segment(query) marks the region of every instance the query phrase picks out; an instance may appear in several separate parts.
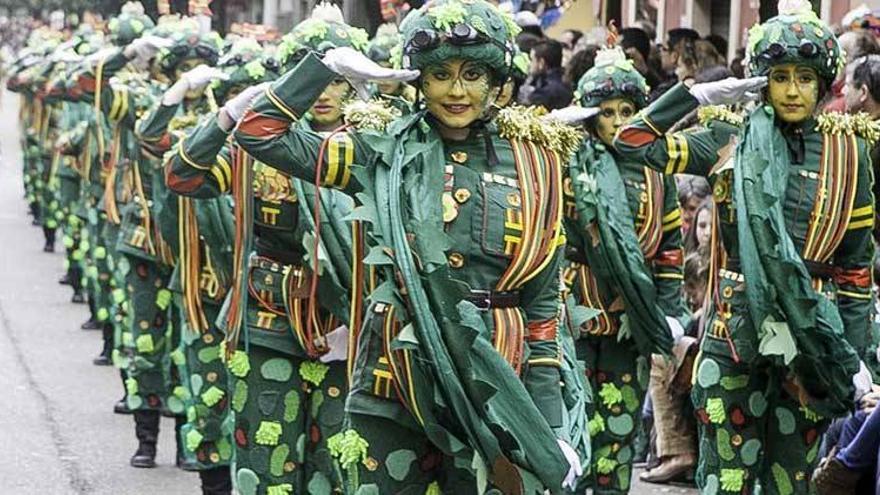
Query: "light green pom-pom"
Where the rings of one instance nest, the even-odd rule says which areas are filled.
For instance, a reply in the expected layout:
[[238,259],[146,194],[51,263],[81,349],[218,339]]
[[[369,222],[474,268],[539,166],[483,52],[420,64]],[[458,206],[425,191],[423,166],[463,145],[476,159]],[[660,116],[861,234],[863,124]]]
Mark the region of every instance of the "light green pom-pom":
[[218,403],[224,396],[225,392],[216,386],[212,386],[201,394],[201,398],[204,404],[208,406],[208,407],[212,407]]
[[623,399],[622,393],[614,383],[603,383],[599,392],[601,398],[605,407],[609,408],[621,402]]
[[597,459],[596,470],[598,474],[608,474],[612,472],[618,465],[617,461],[613,459],[605,457],[600,457],[602,458]]
[[193,452],[197,450],[202,441],[204,437],[200,432],[195,429],[192,429],[185,435],[186,447],[188,451]]
[[245,352],[236,350],[228,360],[227,365],[230,372],[235,376],[241,378],[245,377],[250,370],[249,358]]
[[300,364],[299,373],[302,379],[313,384],[313,385],[318,386],[323,382],[329,369],[327,365],[319,362],[311,361],[306,361]]
[[720,474],[720,480],[721,490],[725,491],[738,493],[742,490],[745,474],[744,470],[740,469],[728,469],[722,468]]
[[726,414],[723,401],[721,398],[709,398],[706,403],[706,411],[709,417],[709,419],[712,423],[719,424],[724,422],[726,418]]
[[293,486],[287,482],[283,484],[273,485],[267,487],[266,495],[289,495],[293,493]]
[[346,470],[359,462],[363,462],[367,459],[369,443],[358,434],[359,433],[351,428],[343,432],[340,432],[327,439],[327,446],[331,456],[338,460],[342,469]]

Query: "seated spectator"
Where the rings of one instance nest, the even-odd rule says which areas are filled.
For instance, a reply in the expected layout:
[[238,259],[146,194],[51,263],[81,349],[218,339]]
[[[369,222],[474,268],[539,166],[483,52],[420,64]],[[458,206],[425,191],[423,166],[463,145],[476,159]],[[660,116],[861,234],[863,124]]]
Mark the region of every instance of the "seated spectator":
[[561,64],[562,60],[562,45],[558,41],[547,39],[540,42],[532,49],[531,56],[530,76],[520,90],[519,97],[519,102],[526,105],[542,106],[548,110],[553,110],[567,107],[572,102],[573,92],[570,85],[565,83]]
[[875,390],[865,395],[859,402],[859,410],[843,423],[840,436],[835,446],[827,457],[821,461],[812,477],[815,485],[817,495],[838,495],[870,493],[877,493],[878,451],[880,447],[880,413],[877,406],[880,401],[880,390],[875,385]]

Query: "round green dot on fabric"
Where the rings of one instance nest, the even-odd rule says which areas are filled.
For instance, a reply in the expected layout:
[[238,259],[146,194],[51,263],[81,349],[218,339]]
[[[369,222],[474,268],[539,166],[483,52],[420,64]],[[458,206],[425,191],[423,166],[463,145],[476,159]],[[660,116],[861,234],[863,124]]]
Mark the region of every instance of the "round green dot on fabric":
[[136,395],[129,395],[127,398],[127,404],[130,409],[135,410],[139,409],[143,404],[143,400],[140,396]]
[[413,451],[406,449],[401,449],[391,452],[387,457],[385,463],[389,476],[393,479],[400,482],[404,480],[409,472],[413,461],[417,458]]
[[617,454],[616,460],[621,464],[628,464],[632,459],[632,455],[633,451],[630,446],[625,445],[620,448]]
[[697,376],[697,380],[700,386],[704,388],[708,388],[717,384],[720,379],[720,369],[718,365],[714,360],[705,357],[699,365]]
[[259,477],[251,469],[239,469],[236,475],[237,481],[236,487],[240,495],[256,495],[257,489],[260,483]]
[[305,451],[306,435],[302,432],[297,439],[295,453],[296,456],[295,461],[300,464],[304,462],[305,455]]
[[328,494],[332,493],[332,486],[326,475],[319,471],[313,473],[311,480],[308,483],[308,494]]
[[234,411],[240,413],[243,409],[247,401],[248,395],[248,386],[246,382],[242,380],[237,380],[235,386],[231,406]]
[[312,393],[311,400],[311,406],[310,413],[312,418],[318,418],[319,416],[320,409],[323,404],[324,400],[324,393],[320,390],[316,390]]
[[293,422],[298,417],[300,405],[299,393],[295,390],[291,390],[285,395],[284,402],[284,407],[283,418],[285,422]]
[[285,444],[280,444],[272,451],[270,462],[270,472],[272,476],[279,477],[283,476],[284,472],[284,464],[287,460],[289,453],[289,446]]
[[734,460],[735,454],[730,443],[730,436],[728,431],[724,429],[718,429],[716,432],[716,445],[719,457],[723,460],[728,462]]
[[763,415],[766,410],[767,404],[766,398],[764,396],[761,392],[755,391],[750,395],[749,400],[749,408],[752,415],[758,417]]
[[278,404],[280,396],[280,392],[270,390],[268,391],[261,392],[257,398],[259,411],[265,416],[272,416]]
[[378,495],[380,494],[379,490],[378,485],[374,484],[367,484],[359,486],[354,495]]
[[630,490],[629,489],[631,481],[631,469],[629,465],[620,465],[616,471],[617,483],[620,489],[624,491]]
[[284,382],[290,379],[293,371],[293,368],[289,360],[282,358],[273,358],[264,362],[260,368],[261,375],[266,379],[280,382]]
[[622,436],[627,435],[633,430],[634,424],[632,417],[628,414],[622,414],[618,416],[611,416],[606,419],[607,425],[610,432],[616,435]]
[[740,450],[740,456],[742,461],[745,466],[753,466],[757,461],[761,446],[761,442],[756,439],[748,439],[742,446]]
[[179,414],[183,413],[185,406],[183,402],[177,397],[172,395],[165,400],[169,410],[175,414]]
[[216,443],[217,450],[221,460],[226,461],[230,459],[232,452],[232,448],[231,444],[227,438],[221,437]]
[[781,407],[777,407],[774,412],[777,419],[778,427],[779,432],[784,435],[789,435],[794,433],[796,425],[795,418],[792,412],[785,408]]
[[220,346],[212,346],[201,349],[198,353],[198,359],[203,363],[209,363],[216,360],[220,358]]
[[625,408],[631,413],[635,413],[639,409],[640,403],[639,399],[634,388],[628,385],[621,386],[621,392]]
[[717,476],[713,474],[709,474],[706,478],[704,488],[703,486],[702,495],[717,495],[719,488],[719,480]]
[[194,395],[200,395],[203,384],[203,378],[198,374],[192,374],[190,378],[190,387]]

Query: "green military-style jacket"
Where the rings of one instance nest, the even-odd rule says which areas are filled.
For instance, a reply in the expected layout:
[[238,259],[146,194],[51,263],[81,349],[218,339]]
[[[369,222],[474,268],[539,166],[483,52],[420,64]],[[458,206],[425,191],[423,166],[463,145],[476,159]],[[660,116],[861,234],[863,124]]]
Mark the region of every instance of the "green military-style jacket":
[[[235,139],[257,159],[288,174],[354,195],[362,205],[351,217],[369,224],[370,249],[363,261],[381,272],[382,284],[368,296],[371,303],[359,342],[358,362],[347,407],[354,412],[425,424],[427,436],[439,446],[463,442],[491,465],[517,451],[510,461],[535,475],[547,487],[559,486],[567,466],[556,446],[554,428],[562,429],[564,412],[560,387],[561,354],[558,328],[561,306],[559,273],[563,256],[561,181],[562,152],[524,139],[515,133],[504,139],[493,122],[461,141],[444,141],[429,123],[431,117],[422,112],[398,119],[383,130],[351,127],[326,137],[295,125],[336,75],[311,54],[257,99],[238,127]],[[469,449],[446,453],[471,458]],[[506,436],[505,445],[498,445],[496,434]],[[400,402],[413,414],[400,414]],[[481,383],[493,383],[491,390],[481,388]]]
[[723,347],[732,347],[735,358],[748,363],[759,357],[792,366],[816,396],[838,388],[843,398],[851,385],[845,377],[855,371],[840,369],[837,377],[831,377],[833,364],[852,367],[851,352],[841,339],[842,335],[861,357],[868,343],[872,312],[871,271],[874,249],[871,237],[874,215],[870,154],[861,126],[848,116],[821,115],[796,125],[774,124],[771,106],[758,107],[745,122],[743,130],[732,141],[722,125],[711,125],[703,131],[669,134],[670,126],[698,105],[685,86],[679,84],[651,105],[619,133],[614,145],[623,156],[668,174],[685,173],[706,176],[712,185],[721,247],[712,284],[716,291],[714,316],[706,333]]

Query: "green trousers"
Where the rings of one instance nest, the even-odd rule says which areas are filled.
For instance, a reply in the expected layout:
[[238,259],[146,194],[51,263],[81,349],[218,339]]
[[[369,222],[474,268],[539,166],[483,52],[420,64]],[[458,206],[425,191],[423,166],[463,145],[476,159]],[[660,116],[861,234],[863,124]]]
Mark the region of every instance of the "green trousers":
[[[127,354],[126,383],[128,404],[132,410],[159,409],[166,404],[171,391],[170,352],[175,348],[168,316],[172,293],[166,288],[170,274],[156,262],[126,254],[121,254],[117,269],[125,282],[125,293],[127,301],[124,327],[130,331],[130,339],[123,334],[121,351]],[[178,411],[171,412],[183,413],[182,402]]]
[[342,481],[333,463],[327,447],[327,439],[340,431],[343,421],[347,379],[345,362],[324,363],[296,357],[264,347],[252,345],[247,353],[240,349],[228,362],[232,386],[231,406],[235,417],[234,440],[235,446],[233,480],[240,495],[328,494],[341,489]]
[[593,403],[588,406],[589,422],[592,450],[591,486],[594,494],[617,494],[628,493],[631,485],[632,465],[634,453],[633,443],[635,439],[643,401],[647,391],[649,367],[646,359],[638,354],[631,342],[619,342],[617,335],[603,336],[587,335],[576,342],[577,356],[585,363],[587,377],[593,392]]
[[175,321],[180,321],[181,329],[180,346],[170,355],[180,373],[182,385],[174,388],[169,404],[178,399],[184,402],[187,419],[180,432],[184,455],[201,470],[230,465],[232,455],[232,438],[233,420],[230,416],[228,374],[221,357],[221,346],[224,336],[214,323],[220,310],[219,306],[204,303],[204,312],[210,327],[203,333],[197,333],[184,322],[182,304],[174,304],[178,315]]
[[759,480],[764,495],[808,494],[810,477],[816,464],[820,439],[829,422],[801,404],[783,389],[784,370],[755,370],[747,361],[736,362],[730,355],[727,342],[708,335],[704,339],[702,351],[698,359],[692,397],[696,411],[700,442],[697,483],[704,495],[754,493],[755,482]]

